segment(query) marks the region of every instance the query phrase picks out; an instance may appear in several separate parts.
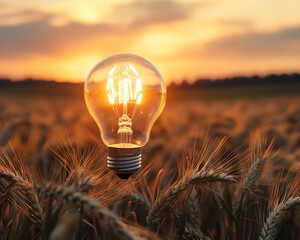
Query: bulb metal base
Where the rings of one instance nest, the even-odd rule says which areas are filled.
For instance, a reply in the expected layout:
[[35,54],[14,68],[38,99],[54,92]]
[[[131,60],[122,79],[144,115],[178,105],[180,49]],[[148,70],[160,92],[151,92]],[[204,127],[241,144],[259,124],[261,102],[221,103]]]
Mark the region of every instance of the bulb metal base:
[[108,153],[107,162],[108,167],[112,170],[122,179],[127,179],[136,171],[141,167],[142,152],[142,148],[136,145],[133,145],[129,147],[120,147],[118,144],[114,144],[116,145],[108,146]]

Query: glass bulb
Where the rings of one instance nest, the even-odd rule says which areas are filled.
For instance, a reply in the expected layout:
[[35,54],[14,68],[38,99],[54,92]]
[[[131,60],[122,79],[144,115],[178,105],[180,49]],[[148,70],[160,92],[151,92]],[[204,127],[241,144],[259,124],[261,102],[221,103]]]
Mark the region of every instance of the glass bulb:
[[104,143],[108,148],[108,167],[112,169],[116,174],[122,178],[127,178],[135,171],[141,167],[141,151],[143,146],[148,142],[151,130],[154,123],[162,111],[166,101],[166,87],[163,79],[158,71],[150,62],[143,58],[132,54],[119,54],[108,57],[94,66],[88,75],[85,84],[85,98],[86,104],[90,113],[100,129],[101,137]]

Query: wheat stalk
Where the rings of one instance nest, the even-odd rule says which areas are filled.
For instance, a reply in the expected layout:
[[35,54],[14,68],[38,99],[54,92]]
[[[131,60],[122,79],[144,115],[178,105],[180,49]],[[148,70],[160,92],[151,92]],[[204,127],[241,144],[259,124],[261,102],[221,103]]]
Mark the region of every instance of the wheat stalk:
[[19,195],[21,195],[16,191],[12,192],[13,195],[16,195],[16,200],[18,200],[20,205],[24,205],[28,207],[29,208],[29,212],[28,214],[26,210],[19,206],[19,209],[25,214],[35,223],[40,227],[42,227],[43,223],[42,218],[42,213],[40,205],[36,195],[35,194],[31,185],[31,183],[16,175],[9,171],[0,170],[0,178],[5,179],[5,180],[10,182],[14,182],[15,184],[23,193],[20,197]]
[[126,239],[140,239],[135,233],[127,228],[126,224],[121,221],[115,214],[110,211],[105,209],[100,206],[99,202],[90,199],[87,195],[77,191],[73,188],[60,186],[56,186],[48,184],[44,186],[37,185],[35,189],[39,192],[47,196],[55,197],[79,208],[83,208],[84,212],[89,210],[94,213],[98,215],[100,219],[105,220],[103,219],[108,219],[112,226],[114,226],[119,236],[126,237]]
[[198,172],[193,172],[187,175],[174,185],[169,188],[156,200],[149,211],[147,219],[148,225],[153,228],[156,228],[160,221],[165,215],[169,206],[172,202],[174,200],[178,197],[178,195],[184,191],[191,185],[210,182],[220,182],[237,183],[233,176],[225,173],[220,173],[219,171],[207,170],[202,170]]
[[297,204],[299,204],[300,202],[300,197],[291,197],[287,200],[282,202],[277,206],[273,209],[273,210],[269,215],[266,221],[263,225],[259,236],[259,240],[270,240],[275,239],[280,230],[282,225],[286,219],[286,213]]

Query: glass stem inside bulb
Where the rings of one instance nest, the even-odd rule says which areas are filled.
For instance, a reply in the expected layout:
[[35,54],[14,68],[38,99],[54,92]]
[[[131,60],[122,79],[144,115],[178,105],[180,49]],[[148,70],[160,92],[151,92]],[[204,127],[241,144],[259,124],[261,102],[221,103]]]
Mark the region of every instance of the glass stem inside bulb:
[[133,135],[132,126],[132,119],[125,114],[124,114],[119,118],[118,125],[119,127],[118,132],[119,142],[122,143],[131,143],[132,139],[132,133]]
[[123,114],[126,115],[127,115],[127,101],[124,101],[123,104]]

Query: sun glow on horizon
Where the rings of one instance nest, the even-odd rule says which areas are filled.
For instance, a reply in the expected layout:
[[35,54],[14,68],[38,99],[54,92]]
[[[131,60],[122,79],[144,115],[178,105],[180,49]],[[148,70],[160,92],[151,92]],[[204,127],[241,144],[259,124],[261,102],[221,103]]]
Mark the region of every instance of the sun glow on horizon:
[[[298,14],[300,7],[300,1],[269,0],[264,2],[248,0],[242,2],[237,0],[231,1],[197,2],[193,1],[171,0],[142,1],[134,0],[129,1],[115,0],[108,3],[91,0],[88,4],[78,0],[50,1],[42,1],[34,0],[29,3],[19,0],[6,1],[0,0],[0,43],[1,47],[0,70],[0,75],[15,79],[19,79],[28,77],[83,82],[91,66],[106,57],[118,53],[131,53],[143,56],[153,62],[160,71],[168,83],[185,79],[192,81],[198,78],[210,78],[240,75],[266,74],[271,73],[300,71],[299,61],[300,49],[300,20]],[[277,18],[278,14],[285,18]]]

